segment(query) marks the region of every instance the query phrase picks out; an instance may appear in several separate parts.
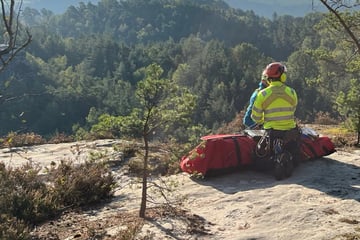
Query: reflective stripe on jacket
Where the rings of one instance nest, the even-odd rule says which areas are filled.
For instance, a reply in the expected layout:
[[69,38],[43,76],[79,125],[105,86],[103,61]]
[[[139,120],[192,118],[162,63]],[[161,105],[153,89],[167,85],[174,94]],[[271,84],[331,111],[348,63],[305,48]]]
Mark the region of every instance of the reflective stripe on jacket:
[[252,110],[251,118],[258,124],[263,124],[264,129],[288,130],[293,128],[296,126],[295,117],[294,115],[298,101],[296,91],[280,82],[275,81],[271,83],[269,87],[259,92],[255,100]]

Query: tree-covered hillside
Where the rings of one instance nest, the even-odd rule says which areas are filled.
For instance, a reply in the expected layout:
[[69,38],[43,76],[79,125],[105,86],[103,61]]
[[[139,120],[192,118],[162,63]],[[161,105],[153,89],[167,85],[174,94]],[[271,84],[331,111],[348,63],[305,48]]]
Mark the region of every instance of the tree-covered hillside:
[[[302,17],[310,13],[325,10],[319,1],[303,0],[292,1],[284,0],[271,0],[273,1],[265,0],[224,0],[229,6],[246,11],[247,10],[255,12],[255,14],[266,17],[271,18],[275,13],[278,15],[288,15],[296,17]],[[33,8],[38,10],[45,9],[49,10],[57,14],[61,14],[66,11],[69,6],[78,6],[80,2],[86,3],[90,2],[95,5],[101,0],[64,0],[60,1],[38,0],[28,0],[23,2],[24,7],[28,7]]]
[[[225,2],[213,0],[187,0],[183,1],[163,0],[101,0],[98,4],[84,3],[69,8],[65,13],[57,15],[49,11],[26,8],[22,13],[23,22],[31,27],[33,42],[0,77],[2,101],[0,118],[2,123],[0,133],[5,134],[11,131],[32,131],[49,136],[57,132],[78,133],[108,121],[106,126],[112,125],[112,134],[119,136],[125,132],[121,124],[139,105],[134,95],[138,82],[144,78],[144,69],[151,64],[158,64],[163,70],[163,78],[189,89],[196,97],[196,105],[190,122],[181,122],[168,132],[181,139],[184,130],[193,127],[216,130],[221,125],[231,121],[247,106],[249,97],[258,84],[263,69],[270,61],[284,61],[288,67],[288,83],[298,91],[300,101],[297,116],[301,121],[313,121],[318,112],[328,112],[332,118],[340,115],[333,109],[335,92],[349,87],[346,79],[357,77],[355,72],[345,72],[344,57],[348,50],[343,43],[333,41],[333,37],[325,27],[317,27],[323,18],[321,13],[312,13],[304,17],[276,16],[272,19],[260,17],[251,12],[230,8]],[[336,81],[339,77],[345,81]]]

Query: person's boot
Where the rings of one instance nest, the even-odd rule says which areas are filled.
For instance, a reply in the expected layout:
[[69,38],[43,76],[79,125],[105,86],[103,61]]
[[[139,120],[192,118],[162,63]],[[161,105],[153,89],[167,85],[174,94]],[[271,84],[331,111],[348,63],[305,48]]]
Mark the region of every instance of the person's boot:
[[274,161],[274,176],[276,180],[281,180],[283,179],[291,176],[294,168],[294,166],[291,155],[287,152],[283,152],[275,156]]
[[295,165],[294,166],[293,158],[290,153],[286,152],[284,152],[283,155],[284,161],[283,159],[285,166],[285,177],[290,177],[292,175]]

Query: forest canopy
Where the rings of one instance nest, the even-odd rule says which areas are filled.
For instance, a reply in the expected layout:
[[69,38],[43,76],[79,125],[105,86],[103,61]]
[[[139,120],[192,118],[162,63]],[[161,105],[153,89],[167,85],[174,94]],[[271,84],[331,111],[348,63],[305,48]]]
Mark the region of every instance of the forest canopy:
[[231,121],[246,108],[251,93],[258,86],[263,68],[272,61],[283,61],[288,67],[288,84],[296,89],[299,97],[299,106],[295,116],[302,122],[313,122],[319,113],[327,113],[331,118],[345,120],[350,111],[339,107],[351,89],[355,105],[359,102],[355,89],[359,88],[359,57],[351,57],[353,50],[347,40],[331,30],[327,14],[314,12],[303,17],[281,16],[274,15],[272,19],[257,16],[254,12],[231,8],[224,1],[206,0],[201,1],[189,0],[184,1],[162,0],[102,0],[98,4],[84,3],[69,7],[65,13],[57,15],[46,9],[39,10],[27,8],[22,10],[21,20],[31,31],[33,41],[0,76],[1,111],[0,116],[1,123],[0,134],[11,132],[35,132],[46,136],[60,132],[72,134],[101,127],[101,121],[107,121],[116,137],[125,134],[123,124],[139,105],[135,95],[137,83],[144,78],[144,68],[156,63],[163,71],[163,77],[183,88],[187,88],[196,98],[191,120],[167,130],[181,140],[184,128],[196,131],[214,131],[222,125]]

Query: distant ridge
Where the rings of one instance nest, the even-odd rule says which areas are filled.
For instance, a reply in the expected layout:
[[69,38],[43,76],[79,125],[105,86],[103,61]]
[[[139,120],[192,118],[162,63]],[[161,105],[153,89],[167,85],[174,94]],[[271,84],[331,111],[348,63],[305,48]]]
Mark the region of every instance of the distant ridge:
[[[252,10],[257,15],[269,18],[272,18],[275,11],[277,15],[289,15],[297,17],[302,17],[309,13],[317,11],[324,11],[324,7],[318,1],[310,0],[244,0],[224,0],[229,6],[235,8],[243,10]],[[24,7],[28,7],[40,10],[45,9],[49,10],[57,14],[65,12],[69,6],[78,6],[81,1],[86,4],[90,2],[96,4],[102,0],[99,0],[33,0],[28,0],[23,3]]]
[[26,1],[24,0],[23,5],[24,7],[28,7],[33,8],[38,10],[45,9],[49,10],[57,14],[60,14],[65,12],[69,6],[78,6],[80,2],[82,2],[86,4],[90,2],[94,4],[96,4],[102,0],[28,0]]

